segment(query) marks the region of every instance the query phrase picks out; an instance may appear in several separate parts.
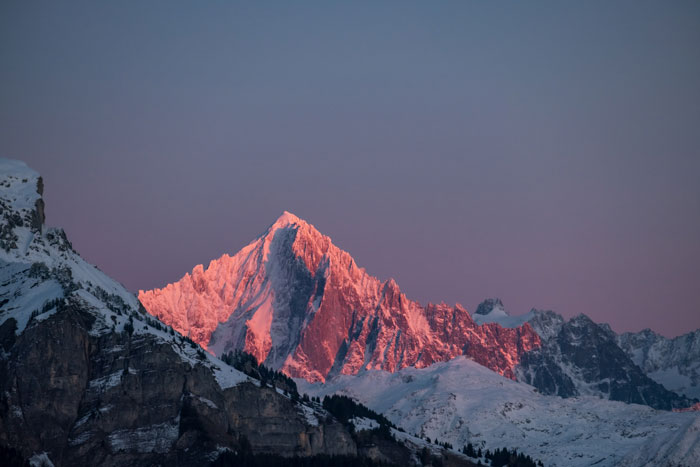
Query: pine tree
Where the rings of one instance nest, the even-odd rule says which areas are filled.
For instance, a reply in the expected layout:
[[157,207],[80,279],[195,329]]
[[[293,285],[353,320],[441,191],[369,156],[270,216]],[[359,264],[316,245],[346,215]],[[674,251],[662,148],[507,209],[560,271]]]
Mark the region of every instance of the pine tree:
[[472,443],[468,443],[465,449],[467,449],[466,450],[465,454],[473,458],[475,457],[480,457],[480,455],[478,456],[477,455],[476,451],[475,451],[473,446]]
[[420,460],[422,465],[426,465],[430,463],[430,454],[427,448],[428,447],[423,447],[420,454]]

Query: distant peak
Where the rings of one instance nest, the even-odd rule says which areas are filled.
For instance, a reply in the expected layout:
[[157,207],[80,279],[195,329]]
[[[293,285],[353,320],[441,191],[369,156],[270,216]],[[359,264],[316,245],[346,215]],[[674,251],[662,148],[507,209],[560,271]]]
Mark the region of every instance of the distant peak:
[[591,319],[591,318],[586,315],[582,313],[580,313],[570,319],[569,323],[577,325],[583,325],[596,324]]
[[505,308],[502,302],[499,298],[488,298],[478,305],[475,314],[484,315],[488,315],[494,310],[499,310],[505,314],[508,314],[505,312]]

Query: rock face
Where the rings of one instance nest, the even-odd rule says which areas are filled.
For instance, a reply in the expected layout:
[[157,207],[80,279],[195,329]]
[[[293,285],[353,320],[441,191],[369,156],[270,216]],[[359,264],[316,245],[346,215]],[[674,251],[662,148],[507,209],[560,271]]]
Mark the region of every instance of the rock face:
[[594,395],[618,401],[648,405],[658,409],[668,410],[691,406],[695,401],[678,395],[647,376],[618,345],[617,336],[608,326],[595,323],[585,315],[579,315],[566,322],[561,316],[549,311],[534,311],[529,322],[542,338],[542,346],[523,355],[516,371],[519,380],[535,386],[541,393],[569,397],[583,395]]
[[354,374],[363,369],[382,369],[392,372],[408,366],[423,367],[461,355],[465,355],[511,379],[523,353],[538,347],[541,340],[528,324],[509,329],[493,323],[478,326],[464,307],[432,304],[425,306],[406,298],[393,279],[382,282],[358,267],[350,255],[333,245],[329,238],[319,233],[314,227],[286,211],[264,234],[233,256],[225,255],[211,262],[206,269],[199,265],[177,282],[160,289],[139,292],[139,298],[148,312],[218,355],[236,349],[244,349],[269,366],[311,381],[322,381],[337,374]]
[[145,313],[136,298],[115,281],[84,261],[73,249],[62,230],[44,228],[40,176],[18,161],[0,160],[0,464],[8,450],[17,450],[22,457],[49,460],[55,465],[202,465],[213,461],[221,452],[238,450],[246,438],[254,452],[307,456],[318,454],[361,455],[360,448],[348,430],[317,405],[301,403],[233,369]]
[[626,333],[619,335],[617,341],[620,346],[632,360],[636,364],[651,378],[677,393],[693,398],[700,399],[700,329],[675,338],[669,339],[656,333],[649,329],[636,333]]

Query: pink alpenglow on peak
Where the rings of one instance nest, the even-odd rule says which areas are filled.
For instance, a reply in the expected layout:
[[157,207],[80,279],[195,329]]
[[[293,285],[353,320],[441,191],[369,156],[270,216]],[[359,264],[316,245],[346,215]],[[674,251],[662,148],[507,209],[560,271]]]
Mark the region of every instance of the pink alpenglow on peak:
[[307,223],[292,213],[288,211],[284,211],[276,221],[273,225],[273,227],[277,226],[278,227],[284,227],[295,224],[305,224]]
[[216,354],[242,349],[274,369],[315,382],[340,374],[355,374],[364,369],[381,369],[393,372],[408,366],[420,368],[463,355],[509,378],[514,378],[514,369],[523,353],[540,346],[540,338],[527,323],[515,328],[505,328],[495,323],[477,325],[464,307],[443,304],[422,306],[406,297],[393,279],[382,282],[359,267],[348,253],[338,248],[310,224],[286,211],[260,236],[233,256],[226,255],[210,262],[206,269],[200,264],[181,279],[160,289],[139,292],[139,298],[147,311]]

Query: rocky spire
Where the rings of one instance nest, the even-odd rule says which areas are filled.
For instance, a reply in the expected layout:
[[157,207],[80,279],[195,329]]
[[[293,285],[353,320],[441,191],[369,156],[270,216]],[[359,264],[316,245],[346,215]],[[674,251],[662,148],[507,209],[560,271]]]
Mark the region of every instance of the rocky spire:
[[509,377],[523,352],[539,345],[539,339],[528,324],[509,330],[492,323],[479,327],[464,309],[443,304],[423,306],[402,294],[398,284],[392,279],[381,281],[358,266],[350,255],[337,247],[311,224],[286,211],[261,235],[233,256],[225,255],[211,262],[206,270],[200,267],[177,282],[160,289],[140,292],[139,297],[147,311],[217,354],[242,348],[269,366],[312,381],[322,381],[331,373],[353,374],[363,369],[382,369],[393,371],[408,366],[425,366],[452,358],[465,352],[477,361]]

